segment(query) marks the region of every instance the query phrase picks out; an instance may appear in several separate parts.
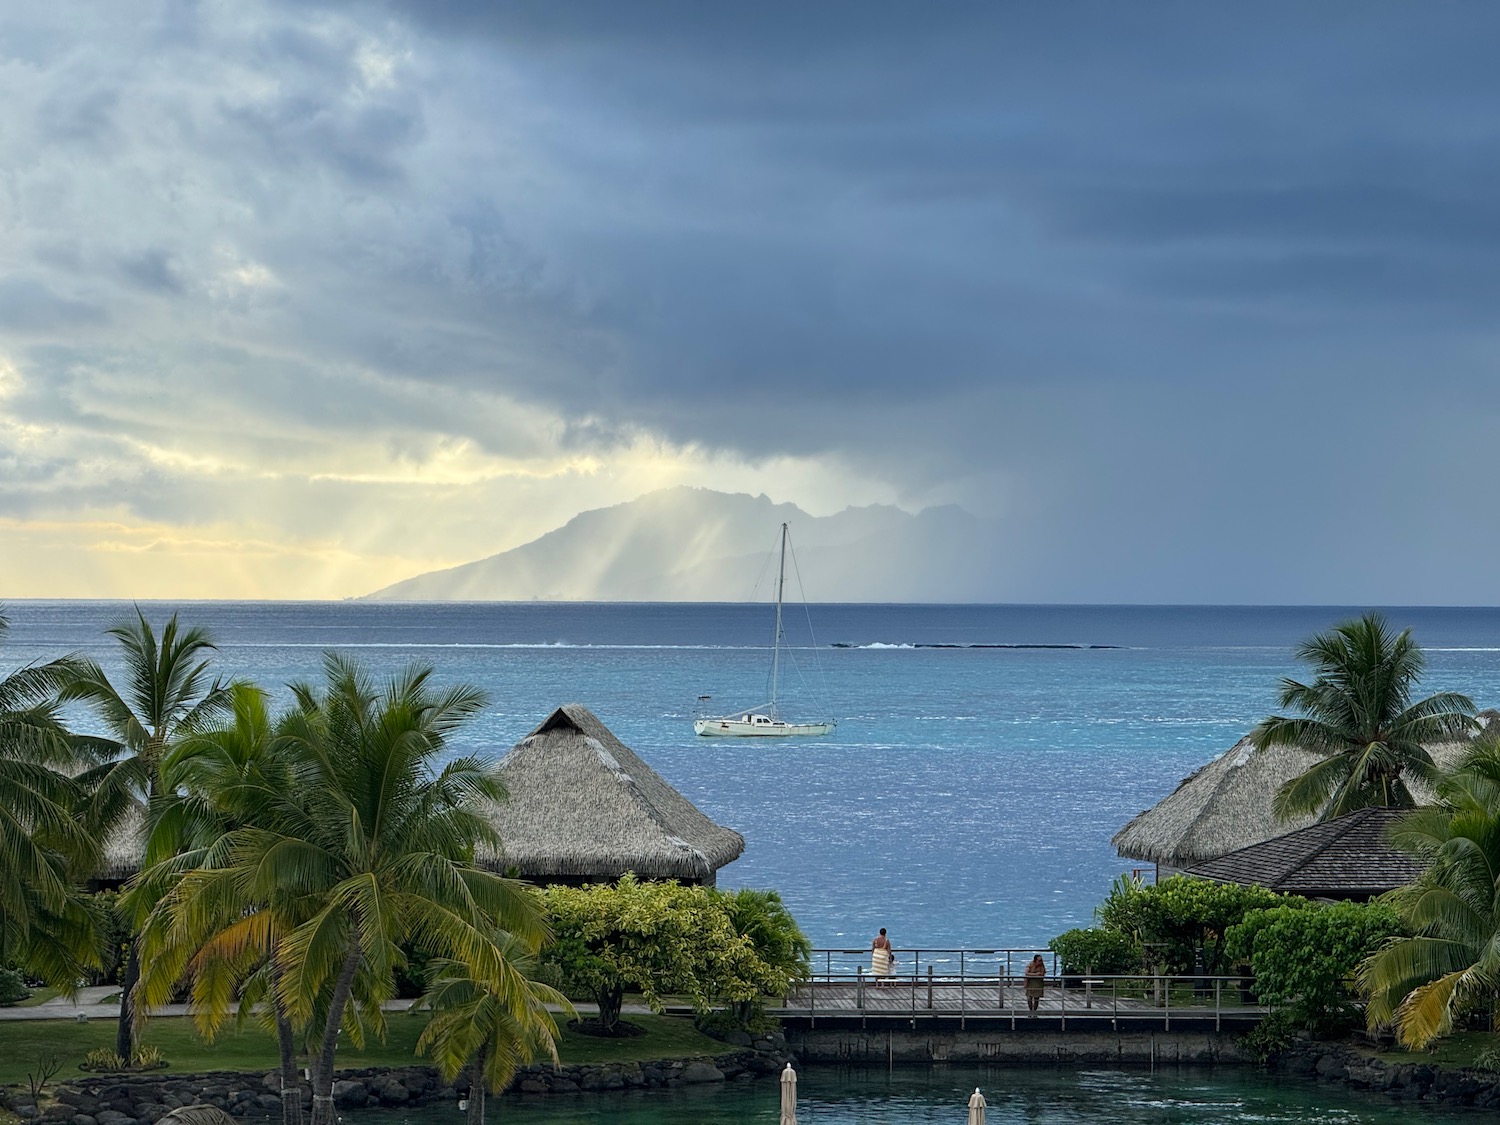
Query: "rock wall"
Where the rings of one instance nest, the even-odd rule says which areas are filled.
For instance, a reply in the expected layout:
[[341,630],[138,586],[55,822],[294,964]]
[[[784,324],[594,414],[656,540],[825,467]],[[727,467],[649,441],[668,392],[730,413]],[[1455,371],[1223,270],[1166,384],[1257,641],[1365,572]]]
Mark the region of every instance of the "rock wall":
[[1500,1074],[1469,1068],[1446,1068],[1418,1061],[1389,1062],[1351,1044],[1304,1041],[1295,1043],[1278,1057],[1275,1066],[1277,1072],[1363,1090],[1380,1092],[1401,1100],[1492,1108],[1500,1107]]
[[[153,1125],[172,1109],[191,1104],[212,1104],[237,1117],[279,1117],[282,1107],[279,1072],[261,1075],[221,1072],[198,1075],[95,1075],[62,1081],[49,1088],[39,1100],[24,1091],[0,1091],[0,1103],[26,1121],[46,1125]],[[559,1094],[601,1090],[667,1087],[778,1075],[788,1060],[779,1035],[755,1043],[760,1049],[741,1049],[706,1058],[584,1065],[532,1065],[519,1071],[507,1094]],[[332,1091],[337,1108],[424,1106],[465,1096],[469,1085],[464,1078],[450,1086],[429,1066],[339,1071]],[[305,1106],[311,1107],[311,1088],[302,1081],[298,1093]]]

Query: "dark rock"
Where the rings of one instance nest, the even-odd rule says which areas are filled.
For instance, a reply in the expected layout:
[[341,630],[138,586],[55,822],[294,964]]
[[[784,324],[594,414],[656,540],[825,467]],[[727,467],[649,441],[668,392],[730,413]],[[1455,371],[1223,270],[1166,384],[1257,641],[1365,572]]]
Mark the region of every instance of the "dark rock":
[[1438,1072],[1433,1083],[1432,1092],[1445,1101],[1471,1102],[1474,1096],[1483,1085],[1472,1073],[1464,1070],[1450,1071],[1444,1070]]
[[266,1093],[256,1096],[254,1104],[260,1109],[270,1112],[279,1112],[282,1108],[282,1100],[277,1094]]
[[1329,1081],[1340,1081],[1346,1078],[1349,1070],[1338,1056],[1330,1054],[1320,1057],[1315,1068],[1319,1077]]
[[80,1113],[75,1115],[71,1120],[71,1125],[97,1125],[96,1119],[89,1115]]
[[723,1041],[733,1046],[746,1047],[750,1047],[754,1041],[753,1037],[747,1032],[742,1030],[731,1030],[723,1035]]
[[33,1120],[40,1117],[41,1111],[35,1103],[22,1103],[12,1107],[12,1111],[19,1117],[25,1120]]
[[566,1078],[556,1077],[550,1083],[550,1088],[553,1093],[572,1093],[579,1092],[580,1088],[577,1082]]
[[697,1084],[724,1081],[725,1077],[724,1072],[711,1063],[702,1060],[689,1063],[683,1069],[679,1079],[686,1084]]
[[48,1122],[59,1122],[68,1121],[77,1114],[75,1108],[66,1104],[56,1104],[42,1109],[41,1120]]
[[165,1105],[152,1102],[140,1104],[137,1108],[135,1114],[136,1118],[153,1124],[168,1114],[169,1110]]
[[546,1093],[548,1090],[548,1085],[543,1079],[536,1077],[527,1077],[520,1082],[520,1090],[525,1093]]
[[331,1093],[335,1104],[338,1108],[362,1108],[367,1102],[368,1090],[364,1083],[358,1081],[342,1080],[333,1082]]

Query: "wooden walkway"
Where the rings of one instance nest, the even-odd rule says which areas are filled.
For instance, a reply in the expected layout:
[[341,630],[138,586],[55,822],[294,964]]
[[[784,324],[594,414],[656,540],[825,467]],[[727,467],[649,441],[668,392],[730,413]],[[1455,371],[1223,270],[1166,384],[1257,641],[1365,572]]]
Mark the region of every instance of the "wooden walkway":
[[1021,1020],[1044,1016],[1053,1025],[1057,1020],[1159,1022],[1169,1028],[1172,1021],[1255,1021],[1266,1014],[1265,1007],[1244,1004],[1237,989],[1232,994],[1221,988],[1185,1000],[1180,991],[1176,1002],[1123,995],[1108,984],[1063,988],[1051,982],[1044,990],[1036,1013],[1029,1011],[1023,984],[1016,982],[907,979],[893,981],[813,982],[796,989],[773,1014],[783,1018],[829,1018]]

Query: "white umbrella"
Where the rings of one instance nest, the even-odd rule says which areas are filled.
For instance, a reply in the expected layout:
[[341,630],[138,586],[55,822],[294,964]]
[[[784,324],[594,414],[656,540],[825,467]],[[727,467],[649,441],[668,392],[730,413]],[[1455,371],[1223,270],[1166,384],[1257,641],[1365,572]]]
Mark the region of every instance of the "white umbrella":
[[796,1092],[797,1076],[789,1062],[781,1075],[780,1125],[797,1125],[796,1104]]
[[985,1125],[987,1102],[977,1087],[968,1102],[969,1112],[968,1125]]

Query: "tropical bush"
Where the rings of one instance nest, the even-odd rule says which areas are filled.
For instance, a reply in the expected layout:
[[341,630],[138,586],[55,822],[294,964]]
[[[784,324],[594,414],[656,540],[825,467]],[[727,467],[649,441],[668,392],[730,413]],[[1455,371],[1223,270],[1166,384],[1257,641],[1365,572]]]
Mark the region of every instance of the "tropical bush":
[[1061,958],[1063,974],[1096,973],[1110,975],[1128,973],[1139,968],[1141,961],[1141,949],[1132,937],[1117,930],[1075,928],[1057,936],[1049,942],[1048,948]]
[[807,943],[776,895],[753,900],[674,882],[642,882],[628,874],[614,884],[548,888],[545,896],[555,941],[543,954],[555,973],[551,980],[570,996],[590,996],[599,1006],[599,1029],[610,1034],[616,1029],[626,989],[638,991],[648,1005],[659,1012],[665,993],[686,996],[700,1013],[717,1001],[739,1006],[748,1016],[764,995],[782,995],[807,972]]
[[1278,906],[1297,907],[1307,905],[1306,900],[1269,891],[1261,887],[1212,882],[1180,875],[1153,885],[1136,885],[1127,880],[1117,881],[1109,896],[1096,912],[1101,928],[1117,933],[1141,947],[1148,968],[1176,976],[1196,972],[1200,953],[1204,972],[1215,975],[1225,973],[1232,963],[1226,958],[1225,934],[1253,911]]
[[0,1006],[12,1005],[30,997],[32,992],[26,985],[23,975],[16,969],[0,968]]
[[108,1072],[123,1070],[125,1066],[124,1061],[113,1049],[105,1047],[91,1049],[86,1053],[81,1067],[86,1070]]
[[1249,964],[1254,976],[1256,993],[1261,1002],[1280,1010],[1290,1025],[1320,1033],[1343,1031],[1357,1016],[1354,974],[1361,962],[1389,939],[1404,932],[1395,910],[1387,904],[1346,902],[1312,908],[1285,906],[1249,912],[1226,936],[1226,955],[1232,962]]

